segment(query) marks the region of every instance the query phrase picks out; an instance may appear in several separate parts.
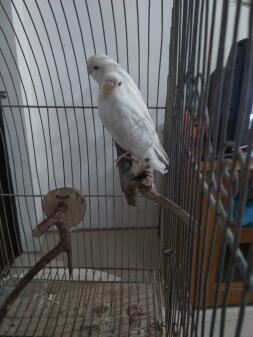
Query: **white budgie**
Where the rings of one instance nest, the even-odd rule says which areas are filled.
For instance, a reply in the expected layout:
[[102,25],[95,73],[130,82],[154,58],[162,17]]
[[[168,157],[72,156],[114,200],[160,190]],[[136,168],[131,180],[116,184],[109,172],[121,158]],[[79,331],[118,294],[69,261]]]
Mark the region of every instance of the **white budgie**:
[[[99,113],[102,122],[117,143],[128,153],[138,159],[145,160],[149,160],[149,163],[152,168],[159,171],[163,174],[167,172],[166,167],[169,163],[169,159],[160,142],[147,107],[136,85],[128,73],[116,62],[110,57],[106,55],[95,55],[90,57],[87,63],[88,72],[92,75],[94,79],[100,86],[100,90],[98,100]],[[127,156],[125,154],[119,157]]]

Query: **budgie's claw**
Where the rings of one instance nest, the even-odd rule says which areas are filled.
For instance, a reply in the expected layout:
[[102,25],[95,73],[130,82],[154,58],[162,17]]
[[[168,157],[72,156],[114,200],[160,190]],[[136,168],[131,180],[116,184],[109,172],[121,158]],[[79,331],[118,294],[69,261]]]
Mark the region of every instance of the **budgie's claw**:
[[117,158],[115,162],[116,162],[116,167],[118,167],[121,160],[122,161],[123,159],[127,159],[131,161],[135,159],[131,156],[131,154],[127,152],[122,153],[120,156],[117,157]]

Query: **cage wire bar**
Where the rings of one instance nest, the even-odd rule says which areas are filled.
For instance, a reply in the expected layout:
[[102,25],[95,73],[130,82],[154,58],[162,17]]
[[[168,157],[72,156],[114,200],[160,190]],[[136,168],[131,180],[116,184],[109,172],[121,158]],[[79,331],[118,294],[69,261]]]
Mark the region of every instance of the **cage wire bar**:
[[[0,327],[0,336],[183,336],[243,336],[243,321],[248,302],[253,290],[253,242],[249,247],[247,257],[241,249],[242,222],[251,170],[252,122],[248,133],[243,126],[249,118],[249,106],[252,102],[252,45],[247,50],[242,85],[244,97],[239,106],[239,117],[233,142],[226,139],[234,74],[230,71],[225,93],[225,68],[231,46],[237,41],[252,37],[253,3],[244,1],[190,0],[102,0],[19,0],[0,0],[0,152],[1,156],[0,193],[0,288],[2,301],[23,275],[58,241],[58,231],[52,230],[40,240],[32,237],[32,230],[44,217],[41,204],[43,197],[50,191],[61,186],[74,187],[86,197],[87,207],[84,222],[70,230],[73,253],[73,277],[68,276],[66,255],[60,255],[38,274],[14,303]],[[191,222],[189,226],[168,211],[138,196],[138,208],[129,207],[121,190],[118,173],[114,163],[116,154],[111,137],[98,120],[96,96],[98,89],[88,75],[86,67],[87,58],[95,53],[107,53],[128,70],[140,89],[170,159],[169,174],[162,178],[156,176],[156,183],[168,197],[190,214]],[[233,280],[238,271],[242,279],[234,330],[227,321]],[[238,212],[231,216],[234,197],[240,195]],[[214,261],[219,261],[215,270],[215,286],[210,290]],[[230,67],[236,68],[236,53],[230,55]],[[216,71],[215,91],[212,86],[211,75]],[[227,151],[232,148],[232,155],[227,158]]]
[[[227,81],[228,85],[225,92],[225,68],[230,48],[239,40],[249,38],[252,42],[253,16],[253,3],[238,1],[180,1],[174,1],[172,16],[172,23],[170,45],[170,60],[168,86],[168,93],[165,118],[165,147],[171,159],[171,165],[164,189],[169,196],[192,215],[191,227],[187,226],[168,212],[164,211],[162,230],[163,264],[163,278],[165,293],[166,323],[169,336],[244,336],[243,324],[248,301],[253,291],[252,269],[253,265],[253,243],[251,235],[247,257],[243,252],[240,245],[243,227],[243,219],[252,167],[252,123],[249,124],[252,105],[252,43],[247,50],[241,84],[244,95],[240,101],[237,124],[233,141],[227,139],[226,133],[231,126],[229,122],[230,104],[233,97],[233,71],[229,73]],[[229,301],[233,288],[234,277],[237,269],[241,277],[242,286],[238,293],[238,309],[234,318],[234,324],[226,320],[229,312]],[[208,302],[214,261],[219,261],[215,276],[215,285],[212,292],[211,306]],[[211,73],[216,70],[216,81],[211,106],[208,101],[211,89]],[[237,215],[231,215],[235,195],[241,195]],[[230,61],[234,70],[238,61],[235,51]],[[228,150],[233,148],[232,155],[227,156]],[[245,129],[245,121],[250,127]],[[218,252],[216,242],[220,242]]]
[[[167,1],[83,0],[21,0],[0,0],[0,87],[1,93],[0,112],[0,152],[1,156],[0,193],[0,274],[1,304],[22,277],[51,249],[57,244],[59,236],[55,228],[39,239],[32,235],[33,228],[45,218],[42,209],[42,200],[48,192],[62,186],[78,189],[86,199],[87,207],[84,221],[71,229],[73,276],[68,273],[66,255],[61,254],[34,277],[10,308],[0,327],[0,336],[159,336],[165,333],[159,258],[160,250],[159,237],[160,207],[138,195],[138,208],[129,207],[121,190],[118,172],[115,166],[116,153],[112,139],[99,120],[97,110],[97,100],[98,88],[88,75],[86,64],[88,57],[96,53],[107,53],[128,70],[140,89],[159,133],[162,138],[168,68],[171,3]],[[156,177],[157,186],[161,185],[161,179]]]
[[[143,270],[143,261],[137,262],[134,256],[130,257],[122,242],[127,242],[126,246],[130,245],[130,234],[140,231],[155,232],[159,221],[159,208],[151,203],[139,198],[139,206],[136,210],[128,207],[121,192],[117,173],[114,166],[115,152],[111,138],[98,120],[96,99],[97,89],[88,76],[85,64],[89,55],[98,52],[108,53],[126,66],[143,92],[157,127],[161,127],[165,106],[166,87],[159,91],[159,83],[166,78],[168,63],[166,57],[168,48],[169,24],[165,27],[163,18],[169,11],[169,4],[162,1],[158,8],[152,1],[143,2],[140,14],[140,4],[136,2],[64,1],[53,2],[49,1],[1,1],[1,80],[2,88],[7,94],[6,99],[2,100],[3,122],[5,129],[4,154],[10,167],[6,167],[8,187],[1,194],[3,203],[10,202],[12,213],[17,213],[19,229],[14,228],[22,246],[23,253],[14,268],[21,269],[32,266],[38,259],[43,248],[48,249],[56,242],[55,232],[42,243],[35,240],[31,235],[32,228],[42,218],[41,201],[47,192],[57,187],[66,186],[77,188],[87,197],[88,207],[85,222],[73,231],[77,248],[76,267],[80,268],[129,269]],[[148,248],[138,245],[138,239],[131,249],[144,256]],[[150,30],[156,19],[160,22],[157,33],[162,37],[157,40]],[[78,232],[83,231],[94,232],[98,232],[82,239],[78,238]],[[114,251],[121,251],[119,258],[109,250],[110,240],[114,242]],[[64,266],[66,261],[57,261],[50,265],[57,268]],[[129,55],[130,44],[134,44],[135,50]],[[99,240],[98,249],[94,248],[95,240]],[[151,256],[150,260],[153,267],[156,259]],[[103,247],[101,241],[101,235],[106,242]],[[15,260],[15,251],[10,259]],[[150,239],[151,247],[156,243]],[[156,54],[150,51],[156,47]],[[130,19],[133,12],[135,19]],[[146,71],[141,74],[141,67]],[[81,15],[86,19],[81,21]],[[98,251],[94,257],[94,250]],[[119,26],[119,22],[125,23]],[[134,61],[137,56],[138,62]]]

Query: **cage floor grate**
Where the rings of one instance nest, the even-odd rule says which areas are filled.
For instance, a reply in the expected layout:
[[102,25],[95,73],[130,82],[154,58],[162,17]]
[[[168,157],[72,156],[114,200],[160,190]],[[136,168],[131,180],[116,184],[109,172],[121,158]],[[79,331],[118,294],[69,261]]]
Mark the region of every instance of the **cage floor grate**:
[[14,303],[10,309],[0,328],[0,336],[71,336],[86,337],[101,336],[105,337],[120,336],[144,336],[148,337],[157,336],[163,336],[165,331],[162,323],[162,318],[161,305],[158,294],[159,284],[154,278],[151,282],[141,283],[128,283],[68,281],[40,281],[36,280],[30,283],[20,296]]

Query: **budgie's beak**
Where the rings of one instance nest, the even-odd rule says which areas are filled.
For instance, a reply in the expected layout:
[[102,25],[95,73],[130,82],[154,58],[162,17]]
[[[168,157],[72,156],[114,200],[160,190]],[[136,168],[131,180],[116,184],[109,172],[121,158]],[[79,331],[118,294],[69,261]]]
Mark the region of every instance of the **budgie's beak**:
[[104,94],[109,95],[111,94],[114,88],[115,84],[113,81],[106,81],[103,85],[102,90]]

